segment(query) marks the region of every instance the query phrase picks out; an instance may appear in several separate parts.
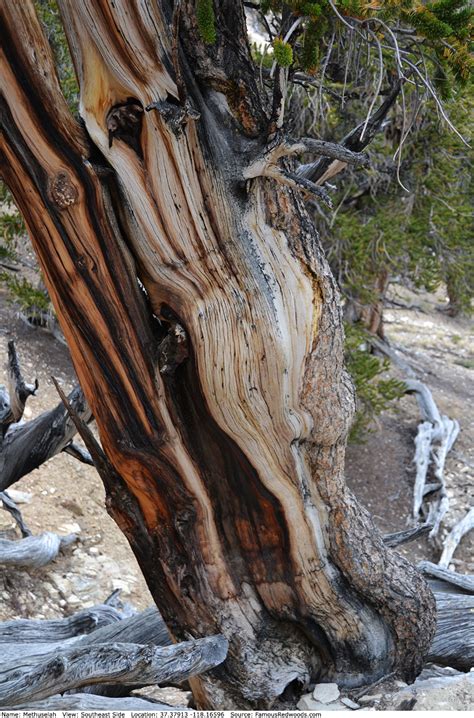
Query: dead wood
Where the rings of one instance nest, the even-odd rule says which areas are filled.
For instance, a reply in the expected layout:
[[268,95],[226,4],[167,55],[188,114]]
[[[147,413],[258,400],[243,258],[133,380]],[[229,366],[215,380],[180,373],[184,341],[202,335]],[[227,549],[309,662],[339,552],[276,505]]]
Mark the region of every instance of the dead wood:
[[462,574],[452,571],[447,570],[439,565],[427,561],[423,561],[418,564],[418,569],[422,571],[425,575],[438,579],[451,586],[455,586],[467,592],[474,593],[474,576]]
[[122,698],[113,698],[96,695],[78,693],[69,695],[55,695],[43,700],[38,701],[34,701],[13,706],[5,706],[4,709],[23,710],[36,710],[49,711],[80,710],[84,711],[97,710],[108,711],[112,710],[117,711],[177,711],[181,712],[191,710],[185,706],[172,706],[149,700],[137,696],[133,696]]
[[474,596],[445,593],[435,593],[437,608],[437,625],[435,637],[428,653],[427,660],[441,665],[448,666],[465,671],[470,670],[474,665]]
[[393,548],[400,545],[410,542],[429,532],[432,528],[432,524],[424,524],[411,529],[410,529],[385,535],[383,539],[385,544]]
[[0,622],[0,644],[9,643],[22,644],[59,642],[93,632],[111,624],[122,621],[122,614],[115,608],[104,603],[88,609],[84,609],[71,616],[60,619],[42,620],[19,619]]
[[465,534],[474,528],[474,506],[467,513],[452,529],[444,542],[443,551],[438,563],[441,568],[447,568],[453,556],[455,550]]
[[30,536],[16,541],[14,540],[0,539],[0,565],[36,568],[47,564],[55,558],[60,550],[65,547],[76,541],[79,538],[74,534],[70,534],[63,537],[51,532],[45,532],[38,536]]
[[25,666],[21,658],[3,663],[0,667],[0,706],[13,706],[33,700],[38,700],[82,686],[104,682],[125,685],[153,685],[169,681],[183,681],[218,665],[226,658],[228,642],[223,636],[213,636],[163,647],[159,647],[120,643],[58,649],[38,658],[33,665]]
[[[76,432],[75,426],[62,402],[53,409],[42,414],[30,422],[17,424],[10,423],[4,435],[0,440],[0,490],[3,491],[20,479],[69,446]],[[69,395],[69,402],[85,422],[91,419],[91,413],[80,388],[76,387]]]

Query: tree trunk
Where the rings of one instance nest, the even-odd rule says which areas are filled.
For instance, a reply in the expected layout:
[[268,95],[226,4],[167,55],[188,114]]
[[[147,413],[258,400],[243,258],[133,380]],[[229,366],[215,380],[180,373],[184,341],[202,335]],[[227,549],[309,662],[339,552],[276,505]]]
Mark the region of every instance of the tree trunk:
[[107,460],[99,467],[106,488],[108,509],[128,538],[169,629],[177,640],[221,633],[231,640],[226,663],[191,682],[197,705],[209,708],[270,706],[293,681],[305,684],[323,675],[353,686],[393,671],[412,681],[420,669],[435,628],[435,602],[422,576],[400,556],[386,547],[367,513],[344,485],[344,447],[353,409],[353,389],[343,366],[343,339],[338,295],[299,191],[245,171],[263,155],[273,124],[257,86],[247,44],[242,2],[225,0],[215,3],[217,43],[205,46],[197,29],[195,2],[183,0],[172,13],[172,2],[83,0],[59,2],[81,89],[80,111],[87,131],[72,119],[60,95],[49,51],[29,0],[2,5],[1,138],[0,169],[24,216],[83,389],[97,423]]

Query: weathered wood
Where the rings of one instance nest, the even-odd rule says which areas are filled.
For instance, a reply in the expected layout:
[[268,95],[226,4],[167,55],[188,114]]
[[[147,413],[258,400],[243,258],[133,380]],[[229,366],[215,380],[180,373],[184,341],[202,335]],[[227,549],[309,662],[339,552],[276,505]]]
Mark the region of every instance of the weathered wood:
[[94,462],[89,452],[81,446],[71,441],[63,450],[64,453],[67,453],[86,465],[94,466]]
[[[129,643],[160,646],[172,645],[171,637],[157,608],[153,606],[140,613],[124,618],[112,607],[102,605],[90,610],[94,616],[99,611],[100,623],[89,631],[83,630],[82,635],[78,633],[68,637],[64,635],[73,630],[80,630],[93,624],[88,621],[89,610],[57,622],[41,621],[31,621],[26,631],[26,636],[31,636],[31,640],[26,643],[15,640],[9,643],[9,633],[6,634],[6,642],[2,642],[1,650],[4,660],[22,657],[24,665],[33,665],[39,656],[46,654],[53,649],[65,649],[73,645],[84,647],[88,645],[120,643]],[[16,620],[7,625],[10,631],[18,630],[23,631],[22,626]]]
[[410,542],[426,534],[431,530],[432,526],[431,524],[423,524],[425,525],[418,526],[414,528],[385,535],[383,539],[385,544],[393,548],[400,545]]
[[[59,642],[69,638],[80,636],[84,634],[89,634],[104,627],[122,620],[121,612],[109,605],[101,604],[89,609],[82,610],[73,615],[60,619],[42,620],[22,619],[0,622],[0,644],[13,642],[17,644],[28,643],[40,643]],[[141,641],[133,641],[137,644]]]
[[22,418],[26,402],[28,397],[35,394],[38,387],[38,382],[36,379],[34,384],[27,384],[24,380],[21,370],[14,342],[9,340],[8,345],[8,362],[7,366],[8,388],[0,384],[0,439],[4,436],[10,425],[16,423]]
[[146,644],[150,645],[163,646],[172,645],[172,641],[168,630],[165,623],[156,606],[152,606],[137,614],[128,618],[124,618],[120,622],[107,625],[99,628],[81,639],[81,645],[93,645],[99,643],[108,643],[112,642]]
[[414,461],[416,465],[416,474],[414,490],[413,511],[414,518],[418,519],[425,495],[434,493],[432,485],[427,491],[426,480],[432,459],[434,476],[437,484],[435,500],[430,503],[426,522],[432,525],[429,538],[433,538],[437,535],[442,520],[449,509],[449,499],[447,494],[444,476],[444,468],[447,456],[453,446],[460,431],[459,422],[441,414],[428,387],[420,381],[413,379],[406,380],[407,393],[415,393],[418,401],[423,420],[419,425],[415,443],[416,447]]
[[474,506],[467,513],[452,529],[444,542],[443,551],[438,563],[441,568],[447,568],[453,556],[455,550],[465,534],[474,528]]
[[0,565],[36,568],[47,564],[53,560],[61,549],[76,541],[78,537],[74,534],[70,534],[66,536],[60,536],[51,532],[45,532],[38,536],[31,536],[18,540],[14,540],[0,539]]
[[37,665],[25,667],[21,659],[0,664],[0,707],[7,704],[13,706],[33,700],[39,700],[55,694],[94,683],[107,682],[117,682],[123,685],[154,685],[168,681],[183,681],[220,664],[226,658],[228,643],[222,635],[210,637],[164,647],[141,646],[121,643],[83,647],[74,647],[54,651],[40,658]]
[[160,711],[180,711],[191,711],[187,706],[172,706],[149,700],[137,696],[121,698],[112,698],[89,694],[84,694],[78,693],[70,695],[61,695],[52,696],[44,700],[28,702],[27,704],[21,704],[14,706],[4,706],[4,710],[32,710],[51,711],[80,710],[84,711],[97,710],[108,711],[112,710],[117,711],[151,711],[155,712]]
[[427,575],[432,576],[445,582],[446,583],[451,584],[471,593],[474,593],[474,577],[469,575],[460,574],[443,568],[439,565],[427,561],[423,561],[418,564],[418,569]]
[[[16,424],[10,424],[6,433],[0,441],[0,490],[3,491],[67,447],[76,433],[76,429],[63,404],[59,403],[53,410],[45,412],[36,418],[26,423]],[[91,417],[91,413],[80,388],[76,387],[69,395],[69,400],[84,421],[88,421]]]
[[474,665],[474,596],[442,593],[436,593],[437,615],[437,626],[436,633],[428,654],[427,660],[441,665],[450,666],[463,671],[470,670]]
[[[243,3],[230,0],[214,3],[217,40],[212,49],[203,43],[197,27],[195,0],[182,0],[174,46],[169,27],[173,21],[169,2],[84,0],[59,2],[81,89],[80,109],[87,133],[71,116],[61,96],[50,52],[30,0],[1,6],[3,71],[0,75],[0,169],[25,218],[80,381],[97,423],[105,459],[97,466],[106,487],[108,508],[129,540],[174,639],[224,633],[232,643],[225,666],[192,682],[196,704],[209,707],[268,707],[294,680],[306,685],[322,672],[350,686],[395,670],[411,680],[420,669],[434,629],[433,598],[422,577],[398,553],[388,550],[372,521],[343,483],[344,446],[353,410],[352,387],[343,365],[344,342],[338,294],[296,181],[290,189],[260,176],[243,183],[244,172],[266,146],[272,110],[260,90],[248,43]],[[170,371],[160,372],[159,347],[178,325],[186,335],[186,356],[176,350]]]
[[30,530],[26,525],[23,519],[21,512],[18,508],[16,504],[7,492],[0,492],[0,496],[1,506],[11,514],[16,522],[20,530],[23,537],[31,536],[33,534]]

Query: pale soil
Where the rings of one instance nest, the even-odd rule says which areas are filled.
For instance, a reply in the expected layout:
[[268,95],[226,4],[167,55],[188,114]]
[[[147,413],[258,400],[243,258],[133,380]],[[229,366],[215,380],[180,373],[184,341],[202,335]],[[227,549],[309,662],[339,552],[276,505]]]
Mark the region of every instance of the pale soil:
[[[450,507],[442,525],[441,540],[448,530],[463,517],[474,501],[474,321],[466,318],[451,318],[441,311],[443,294],[417,296],[399,288],[391,295],[409,306],[415,303],[421,310],[392,307],[386,310],[386,334],[393,348],[401,347],[404,351],[400,355],[418,372],[418,378],[428,385],[441,412],[460,422],[461,432],[446,462],[445,474]],[[360,500],[372,513],[377,524],[385,534],[410,527],[414,479],[413,444],[420,415],[415,397],[406,395],[392,409],[382,414],[365,444],[348,447],[346,470],[349,484]],[[426,537],[403,546],[399,550],[414,561],[425,559],[437,562],[440,556],[440,542],[431,545]],[[453,566],[459,572],[474,573],[474,531],[465,536],[454,555]],[[392,368],[393,375],[403,378],[403,372]]]
[[[31,502],[20,506],[27,523],[35,534],[49,530],[64,534],[80,529],[80,542],[46,567],[32,572],[0,569],[0,620],[17,617],[52,617],[71,613],[79,608],[102,601],[116,588],[122,588],[122,599],[140,609],[150,604],[152,600],[127,542],[104,509],[104,490],[96,471],[65,454],[53,459],[16,484],[14,488],[32,494]],[[460,421],[462,429],[453,454],[447,461],[447,482],[452,501],[445,528],[449,527],[464,514],[474,494],[474,418],[471,407],[474,394],[474,369],[466,366],[473,366],[473,324],[467,320],[452,320],[435,310],[440,298],[405,296],[405,300],[422,304],[427,313],[396,308],[387,311],[387,334],[393,343],[403,345],[411,353],[404,356],[425,373],[420,377],[430,386],[442,411]],[[419,416],[415,398],[406,397],[400,401],[395,411],[386,412],[365,444],[348,448],[347,472],[349,483],[362,502],[369,507],[382,531],[390,532],[406,528],[411,509],[413,477],[413,441]],[[0,364],[6,356],[8,340],[15,339],[27,381],[38,377],[40,386],[37,397],[29,400],[26,420],[54,406],[59,400],[50,378],[53,374],[68,391],[74,384],[74,376],[67,349],[45,331],[31,328],[22,321],[8,302],[5,292],[0,290]],[[456,569],[462,571],[474,570],[473,537],[467,535],[455,553]],[[400,549],[415,560],[422,558],[437,559],[440,550],[423,540]],[[8,513],[0,510],[0,533],[14,527]]]

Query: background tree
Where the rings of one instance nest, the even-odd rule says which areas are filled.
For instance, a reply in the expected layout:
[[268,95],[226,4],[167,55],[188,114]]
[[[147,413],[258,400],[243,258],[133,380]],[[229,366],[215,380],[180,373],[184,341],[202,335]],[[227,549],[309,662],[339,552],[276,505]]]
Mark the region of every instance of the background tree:
[[[106,487],[108,508],[126,534],[168,625],[176,638],[222,632],[231,640],[226,664],[192,683],[196,701],[203,706],[268,706],[287,689],[325,674],[350,685],[394,671],[411,681],[420,669],[435,626],[433,597],[416,569],[385,547],[368,514],[357,503],[343,483],[344,446],[353,408],[352,388],[343,365],[343,331],[337,292],[303,201],[303,192],[328,200],[316,167],[298,171],[294,158],[307,151],[320,152],[341,166],[366,160],[349,148],[292,138],[285,124],[286,87],[300,40],[313,52],[333,44],[335,34],[362,33],[369,49],[368,70],[383,47],[369,24],[384,22],[370,6],[364,21],[354,3],[268,4],[269,21],[282,29],[273,42],[275,67],[263,81],[249,51],[243,3],[204,0],[134,4],[60,0],[59,6],[79,81],[81,124],[74,120],[61,93],[49,46],[31,3],[2,5],[2,50],[0,167],[26,222],[83,389],[98,424],[103,451],[90,447]],[[431,83],[393,43],[399,71],[404,63],[425,88]],[[391,19],[408,20],[405,3],[390,3]],[[466,24],[466,12],[441,2]],[[455,41],[462,46],[462,29],[450,27]],[[435,57],[441,47],[435,37],[429,46]],[[454,71],[460,58],[445,58]]]

